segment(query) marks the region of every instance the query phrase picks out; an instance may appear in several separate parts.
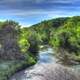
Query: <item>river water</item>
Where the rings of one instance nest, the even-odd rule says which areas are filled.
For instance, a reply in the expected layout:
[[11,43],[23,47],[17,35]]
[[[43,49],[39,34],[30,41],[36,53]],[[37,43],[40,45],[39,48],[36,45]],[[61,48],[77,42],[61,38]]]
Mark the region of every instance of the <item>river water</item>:
[[[12,76],[9,80],[32,80],[31,74],[33,74],[31,73],[39,70],[39,67],[37,70],[37,66],[38,67],[41,65],[49,63],[56,63],[57,59],[54,57],[54,53],[52,52],[54,52],[52,48],[51,47],[47,47],[47,48],[39,51],[39,57],[38,61],[35,65],[28,68],[24,70],[19,72]],[[75,68],[80,69],[80,65],[76,65],[78,66],[72,66]],[[40,66],[40,68],[41,68],[41,67]]]
[[10,78],[10,80],[32,80],[30,76],[30,74],[33,70],[37,68],[37,66],[44,64],[51,63],[56,63],[56,58],[52,55],[54,55],[53,51],[54,50],[50,47],[47,48],[40,51],[39,52],[39,58],[37,63],[33,66],[24,70],[17,73]]

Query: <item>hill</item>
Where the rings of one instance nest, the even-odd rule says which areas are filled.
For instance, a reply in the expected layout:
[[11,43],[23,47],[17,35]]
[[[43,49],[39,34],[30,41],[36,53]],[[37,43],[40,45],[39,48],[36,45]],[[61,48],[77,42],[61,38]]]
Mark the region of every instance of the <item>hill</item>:
[[60,60],[64,61],[64,58],[67,64],[68,62],[69,64],[70,60],[80,61],[80,16],[76,16],[72,17],[68,17],[58,18],[50,20],[44,21],[40,23],[34,25],[29,28],[35,30],[39,37],[42,44],[48,44],[52,46],[53,46],[54,50],[56,51],[56,55]]
[[[46,44],[52,46],[53,50],[55,51],[55,55],[59,61],[60,62],[66,65],[66,64],[69,65],[76,64],[80,64],[80,16],[75,16],[73,17],[68,17],[58,18],[50,20],[43,21],[34,25],[33,25],[28,28],[27,27],[25,28],[23,27],[22,29],[18,22],[16,22],[11,20],[2,22],[0,22],[0,65],[4,65],[4,63],[7,67],[3,68],[5,67],[0,66],[0,79],[2,80],[6,80],[14,73],[19,70],[20,70],[25,67],[36,63],[38,59],[38,56],[39,46],[42,45]],[[5,76],[6,74],[6,78]]]

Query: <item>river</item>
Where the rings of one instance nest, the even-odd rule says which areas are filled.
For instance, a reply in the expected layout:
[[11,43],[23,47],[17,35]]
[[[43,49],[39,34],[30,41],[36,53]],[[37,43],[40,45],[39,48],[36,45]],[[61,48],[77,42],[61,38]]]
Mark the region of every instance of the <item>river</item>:
[[[39,57],[38,61],[35,65],[28,68],[13,75],[9,80],[32,80],[32,76],[31,78],[32,74],[32,72],[35,72],[39,70],[39,67],[37,70],[37,66],[38,67],[44,64],[51,63],[56,63],[57,59],[54,57],[54,53],[52,52],[54,52],[52,48],[50,47],[48,47],[44,49],[39,51]],[[71,66],[78,69],[80,69],[80,65],[76,65],[78,66]],[[40,68],[41,68],[42,67],[40,67]]]

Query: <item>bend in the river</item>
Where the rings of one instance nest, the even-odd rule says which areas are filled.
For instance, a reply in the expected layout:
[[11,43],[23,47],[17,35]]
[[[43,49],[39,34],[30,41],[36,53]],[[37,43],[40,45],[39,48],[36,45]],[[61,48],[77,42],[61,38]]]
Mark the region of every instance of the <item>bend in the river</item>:
[[56,58],[52,55],[54,55],[53,50],[51,47],[48,47],[44,49],[39,51],[39,58],[37,63],[35,63],[37,64],[33,66],[24,70],[17,73],[10,78],[10,80],[32,80],[30,76],[31,74],[31,72],[34,72],[32,71],[36,69],[37,72],[37,67],[39,67],[41,65],[49,63],[56,63]]

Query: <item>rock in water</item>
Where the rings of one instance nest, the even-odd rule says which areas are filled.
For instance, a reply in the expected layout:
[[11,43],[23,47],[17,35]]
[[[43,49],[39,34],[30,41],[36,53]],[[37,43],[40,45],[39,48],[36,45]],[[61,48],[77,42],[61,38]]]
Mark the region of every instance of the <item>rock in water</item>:
[[[28,80],[80,80],[80,77],[79,72],[78,72],[73,69],[65,67],[59,64],[44,64],[40,65],[39,67],[39,65],[34,68],[35,69],[30,71],[29,69],[28,77],[32,77]],[[30,74],[30,75],[29,76],[29,74]]]

